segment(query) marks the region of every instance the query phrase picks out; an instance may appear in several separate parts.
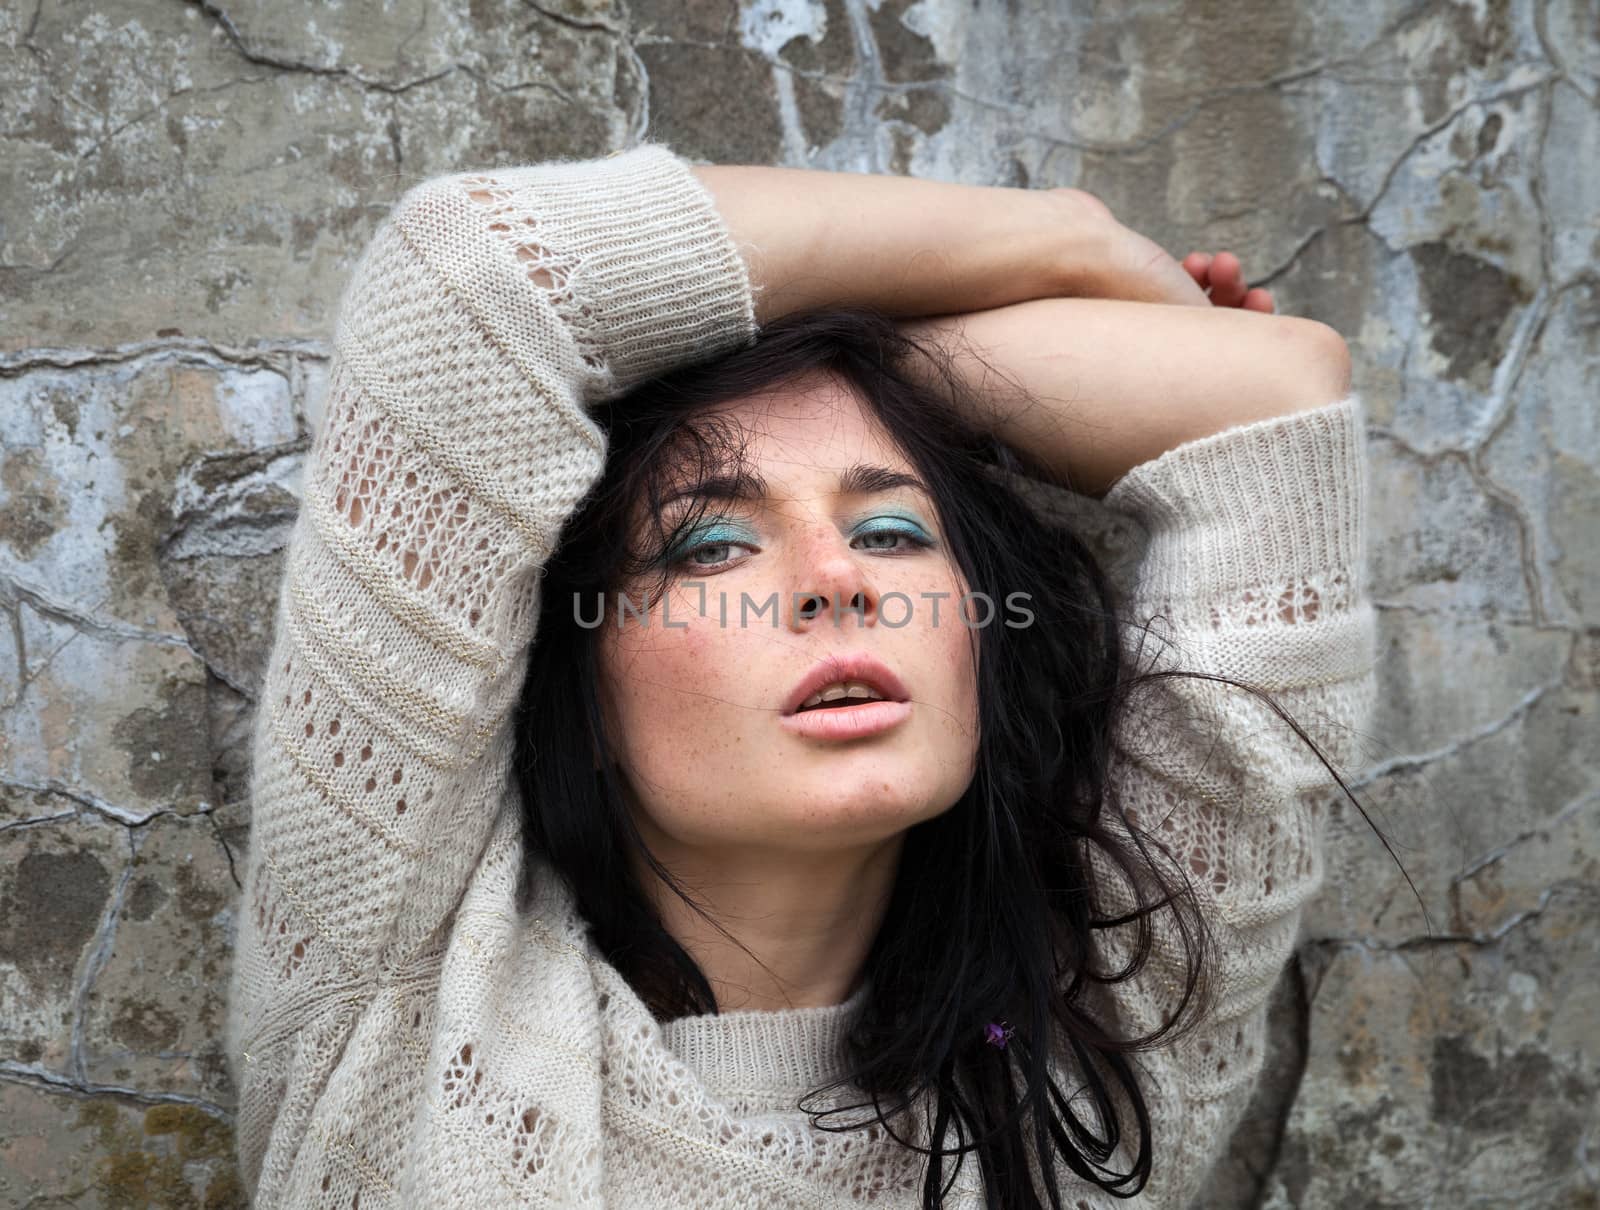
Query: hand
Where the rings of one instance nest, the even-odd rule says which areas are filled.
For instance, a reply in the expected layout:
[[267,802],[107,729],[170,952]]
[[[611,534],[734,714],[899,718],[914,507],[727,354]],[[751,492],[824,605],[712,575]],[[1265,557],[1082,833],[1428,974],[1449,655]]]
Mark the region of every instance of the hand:
[[1180,263],[1151,239],[1117,221],[1110,208],[1088,191],[1065,187],[1047,191],[1049,197],[1072,221],[1067,229],[1080,230],[1090,226],[1099,232],[1095,252],[1084,258],[1080,273],[1068,279],[1064,295],[1183,305],[1227,307],[1270,314],[1276,310],[1270,291],[1246,286],[1238,256],[1230,252],[1192,252]]
[[1066,254],[1058,296],[1200,306],[1209,305],[1204,288],[1174,257],[1154,241],[1117,221],[1110,208],[1089,192],[1068,186],[1040,192],[1059,213]]
[[1241,265],[1237,256],[1225,251],[1214,254],[1196,251],[1189,254],[1182,260],[1182,267],[1203,291],[1208,293],[1210,303],[1215,306],[1232,307],[1267,314],[1275,313],[1275,301],[1270,291],[1260,287],[1249,288],[1243,278]]

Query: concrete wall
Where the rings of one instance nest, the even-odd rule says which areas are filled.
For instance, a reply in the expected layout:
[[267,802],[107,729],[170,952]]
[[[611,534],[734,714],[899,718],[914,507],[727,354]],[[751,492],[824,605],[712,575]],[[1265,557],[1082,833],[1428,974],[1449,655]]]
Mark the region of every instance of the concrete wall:
[[486,164],[603,153],[647,133],[694,158],[889,171],[989,184],[1086,186],[1172,249],[1235,247],[1294,311],[1329,320],[1351,339],[1372,428],[1373,584],[1382,624],[1382,707],[1360,792],[1411,875],[1416,894],[1352,808],[1338,815],[1328,885],[1277,1000],[1274,1053],[1256,1107],[1224,1165],[1210,1206],[1600,1206],[1600,946],[1600,405],[1599,7],[1596,0],[1330,3],[1038,0],[633,0],[311,2],[307,0],[27,0],[0,8],[0,720],[0,1206],[234,1206],[241,1200],[229,1159],[231,1094],[219,1045],[233,906],[248,817],[243,762],[283,549],[328,364],[332,309],[352,261],[399,192],[427,176]]

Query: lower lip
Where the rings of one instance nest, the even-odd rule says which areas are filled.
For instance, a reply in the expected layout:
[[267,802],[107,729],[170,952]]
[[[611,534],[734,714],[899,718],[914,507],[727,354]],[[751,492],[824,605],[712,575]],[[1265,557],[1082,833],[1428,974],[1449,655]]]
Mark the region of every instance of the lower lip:
[[794,734],[808,738],[827,740],[846,740],[879,734],[904,722],[911,715],[911,702],[872,701],[852,706],[810,710],[780,717],[781,724]]

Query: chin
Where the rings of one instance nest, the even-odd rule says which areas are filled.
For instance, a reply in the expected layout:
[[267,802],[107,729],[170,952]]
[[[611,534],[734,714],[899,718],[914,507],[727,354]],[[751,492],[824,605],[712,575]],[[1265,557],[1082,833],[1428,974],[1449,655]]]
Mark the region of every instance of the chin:
[[[880,775],[857,778],[834,776],[821,785],[795,786],[793,794],[774,804],[769,819],[783,818],[798,848],[821,848],[886,839],[949,810],[959,798],[959,793],[928,784],[909,784]],[[775,787],[768,786],[765,790],[769,796]]]

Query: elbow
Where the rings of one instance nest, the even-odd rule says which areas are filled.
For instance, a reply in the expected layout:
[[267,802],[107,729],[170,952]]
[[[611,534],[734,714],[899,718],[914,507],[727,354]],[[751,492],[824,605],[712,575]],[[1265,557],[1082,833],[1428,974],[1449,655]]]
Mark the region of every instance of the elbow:
[[1352,362],[1348,344],[1336,329],[1320,321],[1287,316],[1288,331],[1293,349],[1292,357],[1295,368],[1289,402],[1297,409],[1310,409],[1339,401],[1350,394],[1352,383]]

